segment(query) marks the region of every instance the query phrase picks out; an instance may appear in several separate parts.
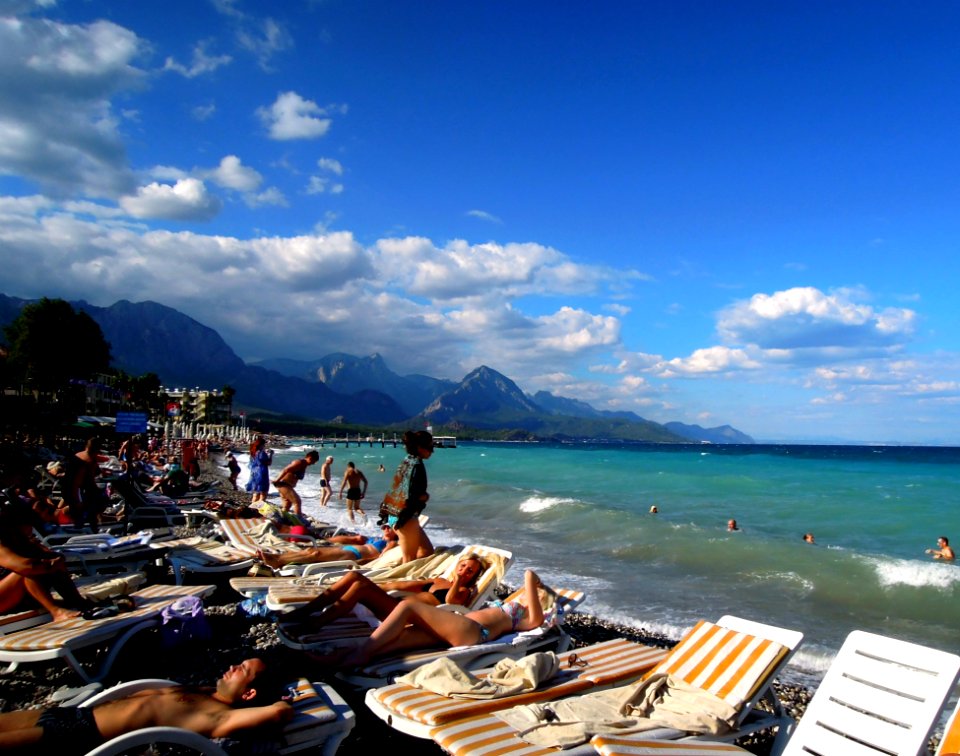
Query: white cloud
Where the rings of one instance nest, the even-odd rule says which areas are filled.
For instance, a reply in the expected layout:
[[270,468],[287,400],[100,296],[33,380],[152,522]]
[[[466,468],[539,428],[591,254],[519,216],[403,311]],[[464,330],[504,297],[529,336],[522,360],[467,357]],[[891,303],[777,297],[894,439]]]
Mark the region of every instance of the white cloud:
[[277,140],[314,139],[326,134],[332,123],[328,109],[322,108],[312,101],[304,98],[294,91],[280,93],[271,106],[259,108],[257,113],[266,127],[271,138]]
[[262,192],[255,194],[249,194],[245,195],[244,200],[249,207],[257,207],[266,205],[287,207],[288,203],[281,190],[276,187],[270,187]]
[[344,171],[342,164],[338,160],[331,158],[320,158],[317,162],[318,167],[322,170],[341,176],[343,175]]
[[174,185],[162,184],[155,182],[138,188],[136,195],[120,197],[120,206],[134,218],[177,220],[208,220],[218,213],[221,206],[219,200],[209,195],[203,182],[194,178],[185,178],[177,181]]
[[191,110],[191,116],[196,120],[202,122],[210,119],[216,112],[216,106],[213,102],[208,104],[195,106]]
[[488,212],[482,210],[474,209],[466,212],[467,216],[476,218],[496,224],[502,224],[502,220],[498,217]]
[[737,302],[720,312],[717,328],[722,340],[728,344],[754,344],[765,349],[782,349],[831,348],[850,349],[892,346],[910,339],[915,327],[916,313],[908,309],[888,308],[880,311],[857,301],[858,293],[846,289],[827,294],[811,287],[801,287],[769,294],[755,294],[750,300]]
[[739,349],[734,349],[722,346],[715,346],[696,350],[688,357],[667,360],[654,368],[655,372],[664,377],[679,376],[692,376],[742,370],[756,370],[762,367],[762,363],[748,354],[747,350]]
[[320,194],[324,193],[335,194],[339,194],[343,192],[345,187],[341,183],[332,181],[325,177],[315,176],[311,176],[305,189],[306,194]]
[[237,31],[237,39],[240,46],[250,52],[256,57],[261,68],[269,70],[272,57],[277,53],[293,47],[293,38],[283,25],[271,18],[267,18],[261,21],[250,22]]
[[206,172],[206,176],[219,185],[242,192],[251,192],[257,189],[262,182],[262,175],[254,169],[243,165],[239,157],[231,154],[223,158],[217,168]]
[[232,57],[228,55],[211,56],[206,53],[206,42],[201,42],[194,46],[190,67],[177,62],[172,56],[166,59],[163,70],[175,72],[187,78],[194,78],[214,71],[232,62]]
[[136,88],[143,82],[143,72],[132,65],[145,45],[133,32],[105,20],[83,25],[66,24],[44,19],[0,17],[0,173],[22,176],[59,195],[84,195],[94,197],[115,197],[135,187],[110,99],[113,95]]

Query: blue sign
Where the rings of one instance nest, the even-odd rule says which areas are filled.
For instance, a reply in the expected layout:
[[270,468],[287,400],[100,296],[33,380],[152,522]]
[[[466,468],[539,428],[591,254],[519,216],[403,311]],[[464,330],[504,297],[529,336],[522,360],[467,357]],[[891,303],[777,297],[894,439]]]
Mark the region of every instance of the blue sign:
[[144,433],[147,429],[147,414],[142,412],[118,412],[116,416],[116,433]]

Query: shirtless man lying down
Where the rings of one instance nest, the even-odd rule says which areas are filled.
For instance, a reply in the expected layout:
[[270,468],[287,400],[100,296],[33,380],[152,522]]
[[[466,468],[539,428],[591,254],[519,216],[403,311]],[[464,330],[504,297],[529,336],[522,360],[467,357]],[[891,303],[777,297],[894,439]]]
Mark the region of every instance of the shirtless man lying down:
[[255,657],[229,668],[212,689],[178,686],[146,689],[116,700],[104,702],[88,708],[68,707],[16,711],[0,715],[0,751],[7,753],[26,753],[41,745],[47,753],[69,754],[84,753],[113,738],[145,727],[166,726],[187,729],[208,737],[226,737],[239,731],[270,724],[287,722],[293,715],[293,708],[283,700],[266,706],[240,707],[245,702],[252,701],[257,695],[253,682],[265,669],[265,664]]

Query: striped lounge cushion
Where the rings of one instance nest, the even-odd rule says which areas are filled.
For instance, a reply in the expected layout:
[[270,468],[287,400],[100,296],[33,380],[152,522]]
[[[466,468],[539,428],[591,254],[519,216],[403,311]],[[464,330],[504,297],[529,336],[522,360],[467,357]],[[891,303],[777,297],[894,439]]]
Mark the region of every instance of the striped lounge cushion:
[[687,683],[713,693],[730,705],[738,709],[753,698],[761,686],[769,682],[770,673],[790,651],[787,647],[775,642],[725,628],[710,622],[701,620],[651,673],[666,673]]
[[[395,714],[428,726],[436,726],[468,716],[473,716],[515,705],[562,697],[603,685],[638,677],[665,656],[665,650],[645,646],[622,639],[617,639],[559,655],[561,673],[538,689],[506,698],[481,700],[446,697],[401,683],[396,683],[373,691],[370,696]],[[585,666],[571,666],[569,660],[574,657]]]
[[293,745],[311,740],[316,737],[315,728],[319,725],[336,720],[337,715],[325,697],[317,688],[320,684],[316,685],[303,678],[288,686],[293,698],[290,702],[295,711],[294,717],[284,727],[281,738],[284,747]]
[[744,750],[732,744],[690,741],[683,742],[650,740],[644,741],[633,739],[597,735],[591,740],[591,744],[601,756],[731,756],[735,754],[750,756],[750,752]]

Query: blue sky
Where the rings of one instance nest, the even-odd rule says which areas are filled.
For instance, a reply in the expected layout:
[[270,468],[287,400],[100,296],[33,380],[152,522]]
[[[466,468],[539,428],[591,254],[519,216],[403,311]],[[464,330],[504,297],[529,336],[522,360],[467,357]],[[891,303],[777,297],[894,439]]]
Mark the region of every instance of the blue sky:
[[0,256],[4,293],[19,297],[60,296],[106,306],[120,299],[159,301],[212,326],[243,359],[381,353],[395,371],[458,379],[481,363],[503,372],[531,394],[540,389],[658,420],[735,426],[761,440],[960,443],[960,359],[957,296],[960,4],[820,2],[409,3],[326,0],[177,0],[128,2],[0,0]]

